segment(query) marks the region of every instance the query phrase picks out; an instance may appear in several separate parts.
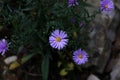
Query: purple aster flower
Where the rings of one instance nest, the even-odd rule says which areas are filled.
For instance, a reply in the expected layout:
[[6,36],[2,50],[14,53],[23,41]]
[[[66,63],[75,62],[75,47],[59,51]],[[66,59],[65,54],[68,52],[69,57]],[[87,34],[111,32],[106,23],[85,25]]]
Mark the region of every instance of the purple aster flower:
[[73,17],[71,21],[74,23],[76,22],[76,18]]
[[105,13],[106,13],[113,10],[114,8],[114,4],[112,0],[101,0],[100,4],[101,6],[101,10]]
[[0,42],[0,54],[1,52],[3,56],[8,49],[9,47],[10,42],[9,44],[5,39],[2,39]]
[[84,64],[87,62],[88,62],[88,53],[87,55],[86,51],[80,49],[75,51],[74,51],[73,55],[73,59],[75,63],[79,65]]
[[68,7],[75,6],[75,5],[79,5],[78,1],[76,0],[69,0],[68,5]]
[[67,36],[68,38],[68,36],[65,31],[59,30],[55,30],[55,32],[54,30],[49,38],[50,45],[54,48],[57,48],[59,50],[66,46],[68,42]]
[[85,25],[85,23],[84,22],[80,22],[79,25],[79,27],[81,27]]

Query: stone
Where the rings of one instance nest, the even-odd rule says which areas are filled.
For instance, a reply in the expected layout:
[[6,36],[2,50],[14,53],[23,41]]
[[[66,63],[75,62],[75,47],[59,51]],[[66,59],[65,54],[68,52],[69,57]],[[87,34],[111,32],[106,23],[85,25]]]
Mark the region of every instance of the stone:
[[111,30],[108,30],[107,33],[107,37],[110,41],[111,40],[112,43],[115,39],[115,31]]
[[93,74],[89,75],[90,76],[86,79],[89,80],[100,80],[98,77]]
[[120,0],[113,0],[116,7],[120,10]]
[[110,80],[120,80],[120,52],[119,55],[116,59],[116,64],[114,65],[110,74],[111,78]]
[[17,56],[12,56],[5,58],[4,61],[7,65],[17,60]]

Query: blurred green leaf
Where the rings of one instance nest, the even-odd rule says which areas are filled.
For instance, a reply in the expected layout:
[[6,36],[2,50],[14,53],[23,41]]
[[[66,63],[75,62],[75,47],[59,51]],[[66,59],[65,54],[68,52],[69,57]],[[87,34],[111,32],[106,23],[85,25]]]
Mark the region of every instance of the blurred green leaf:
[[30,60],[35,54],[30,54],[26,56],[21,59],[21,64],[17,61],[14,61],[14,62],[10,64],[9,69],[12,70],[16,69],[18,67],[22,64],[23,64]]
[[3,3],[4,2],[0,1],[0,13],[3,8]]
[[16,60],[15,62],[11,63],[9,67],[10,70],[13,70],[20,66],[20,62],[19,64]]
[[22,62],[22,64],[26,62],[32,58],[35,54],[34,52],[34,54],[30,54],[22,58],[21,62],[22,60],[21,64]]
[[59,67],[63,64],[62,63],[61,61],[58,61],[57,67]]
[[67,68],[66,69],[70,71],[74,69],[74,64],[72,62],[67,64]]
[[81,3],[80,1],[80,6],[91,7],[95,7],[91,4],[86,2],[87,1],[82,1]]
[[41,64],[42,74],[42,80],[48,80],[48,76],[49,68],[49,55],[47,54],[43,56],[42,65]]
[[23,51],[24,46],[23,45],[19,47],[18,50],[17,54],[21,53],[22,49]]
[[62,76],[66,76],[68,73],[66,69],[62,69],[59,74]]

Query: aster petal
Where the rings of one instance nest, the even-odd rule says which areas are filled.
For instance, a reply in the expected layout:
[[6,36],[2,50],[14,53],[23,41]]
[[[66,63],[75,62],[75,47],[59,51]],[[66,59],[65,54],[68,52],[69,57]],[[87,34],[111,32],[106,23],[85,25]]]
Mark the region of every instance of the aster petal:
[[68,39],[62,39],[61,43],[62,42],[63,42],[67,43],[68,41]]
[[69,0],[68,5],[68,7],[75,6],[75,5],[79,5],[77,0]]
[[50,42],[50,45],[54,48],[56,48],[57,45],[55,41],[51,41],[53,42]]
[[58,50],[62,49],[61,48],[61,43],[58,43]]
[[56,38],[52,36],[51,37],[50,35],[49,40],[52,41],[56,40]]
[[1,40],[0,41],[0,52],[3,56],[8,49],[10,43],[7,42],[7,40],[3,39]]
[[60,46],[61,50],[64,46],[65,48],[65,43],[64,45],[62,41],[60,44],[59,42]]
[[1,55],[4,55],[6,51],[7,50],[3,50]]
[[4,39],[2,39],[2,42],[6,42],[6,40]]
[[67,32],[61,31],[60,32],[60,37],[63,38],[67,38],[68,37],[66,33]]
[[61,49],[61,42],[56,42],[57,46],[56,48],[59,50]]
[[72,5],[73,4],[69,4],[68,7],[71,7]]
[[63,34],[62,38],[67,38],[69,36],[67,34]]
[[79,5],[79,3],[77,2],[74,4]]
[[59,34],[59,30],[55,30],[52,34],[52,36],[56,37],[61,36]]
[[66,43],[68,42],[62,41],[60,42],[64,45],[68,44]]

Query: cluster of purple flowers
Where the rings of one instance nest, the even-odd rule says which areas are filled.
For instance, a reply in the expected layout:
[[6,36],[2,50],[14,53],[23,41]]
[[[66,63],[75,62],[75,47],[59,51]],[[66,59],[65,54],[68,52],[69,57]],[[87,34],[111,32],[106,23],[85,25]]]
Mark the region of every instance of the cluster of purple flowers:
[[[58,30],[53,31],[50,36],[49,39],[50,44],[52,48],[55,48],[59,50],[63,49],[67,44],[68,42],[68,38],[67,40],[68,36],[67,33],[64,31],[60,30],[56,29]],[[76,50],[73,54],[75,54],[73,56],[73,60],[74,60],[76,64],[80,65],[85,63],[88,62],[88,55],[84,50],[78,49],[80,50]]]
[[[50,36],[49,38],[49,42],[52,48],[54,48],[60,50],[62,49],[67,45],[68,41],[68,36],[66,32],[61,30],[56,29],[58,30],[53,31]],[[88,62],[88,55],[86,51],[80,49],[73,52],[73,59],[75,63],[79,65],[84,64],[87,62]],[[76,0],[69,0],[68,3],[68,7],[73,7],[71,6],[79,5],[78,1]],[[76,21],[76,19],[74,18],[72,18],[72,22],[75,23]]]
[[[100,3],[101,7],[101,11],[104,13],[106,13],[113,10],[114,8],[114,4],[112,0],[101,0]],[[68,7],[73,7],[71,6],[79,5],[78,1],[76,0],[69,0],[68,3]]]
[[7,50],[8,50],[10,42],[9,44],[7,41],[8,40],[3,39],[1,40],[0,41],[0,51],[1,55],[4,55]]
[[[64,48],[68,43],[69,39],[68,41],[68,36],[66,32],[62,30],[56,29],[56,30],[52,32],[49,38],[49,42],[52,48],[54,48],[60,50]],[[79,65],[84,64],[87,62],[88,62],[88,54],[85,50],[79,49],[73,52],[73,59],[75,63]],[[101,10],[105,13],[106,13],[114,9],[114,5],[112,0],[101,0],[100,4],[101,6]],[[1,55],[4,55],[7,50],[8,50],[10,42],[9,44],[7,41],[8,40],[3,39],[1,40],[0,41],[0,51]],[[78,1],[76,0],[69,0],[68,3],[68,7],[73,7],[71,6],[79,5]],[[76,20],[74,17],[72,20],[73,23],[77,21]]]

